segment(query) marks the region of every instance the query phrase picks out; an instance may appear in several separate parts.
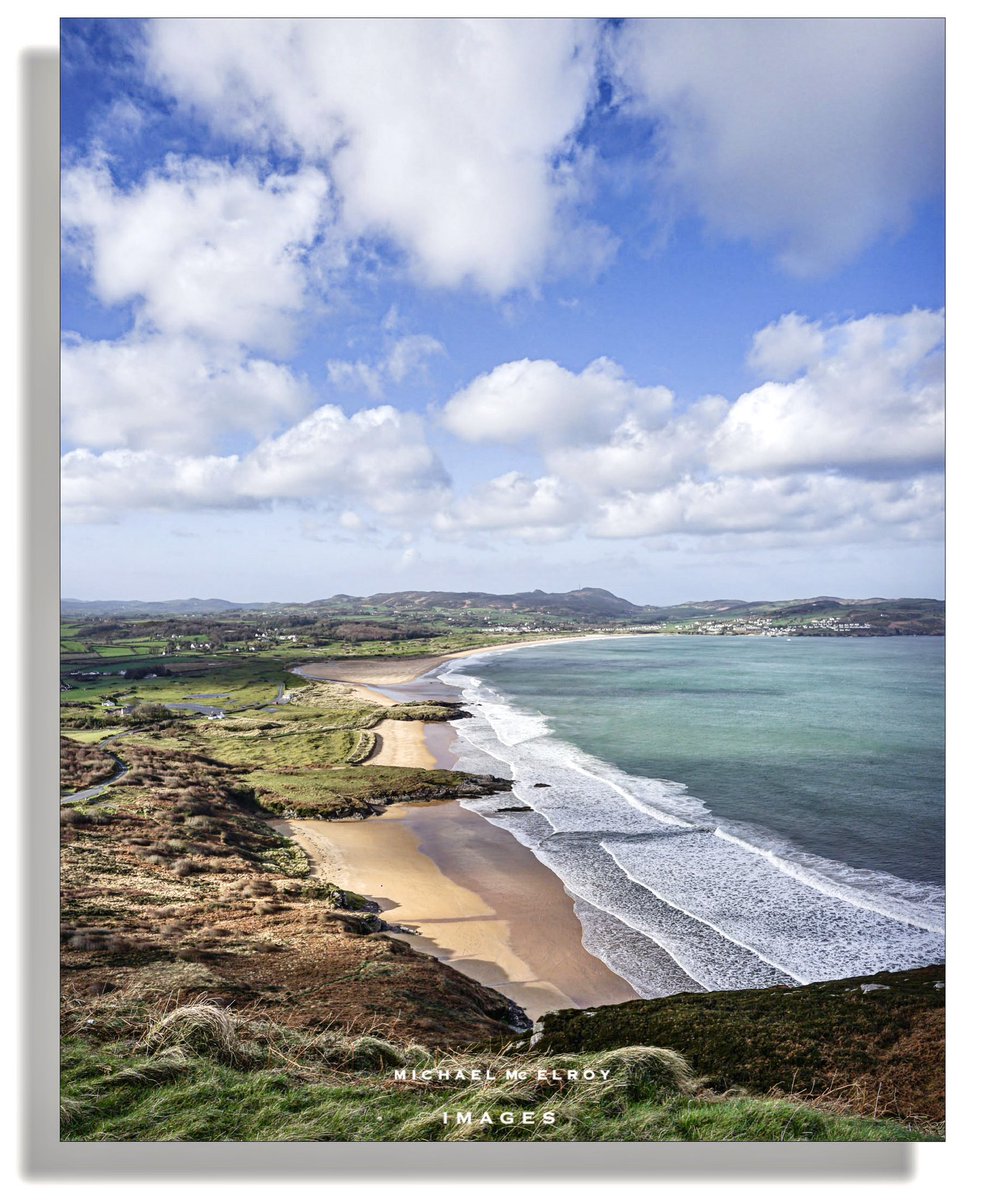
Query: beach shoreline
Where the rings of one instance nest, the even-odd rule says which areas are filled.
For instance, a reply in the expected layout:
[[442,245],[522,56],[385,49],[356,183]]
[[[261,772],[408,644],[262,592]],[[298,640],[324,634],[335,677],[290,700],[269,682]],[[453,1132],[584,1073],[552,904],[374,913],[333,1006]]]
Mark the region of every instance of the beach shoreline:
[[314,874],[375,901],[388,923],[401,927],[391,935],[511,998],[535,1021],[547,1011],[564,1008],[592,1008],[639,998],[634,989],[584,948],[572,901],[558,878],[507,831],[454,802],[394,805],[378,818],[334,821],[293,819],[277,822],[275,828],[298,841],[313,864]]
[[[369,687],[414,684],[427,674],[449,661],[522,649],[596,640],[616,640],[628,638],[670,636],[657,633],[643,634],[589,634],[507,643],[499,643],[436,655],[421,655],[405,657],[345,658],[302,664],[292,668],[292,673],[314,681],[335,682],[356,685],[361,694],[368,696]],[[374,693],[375,698],[381,698],[381,693]],[[395,700],[384,697],[394,704]]]
[[[387,921],[404,929],[392,935],[513,999],[533,1019],[558,1008],[588,1008],[638,999],[636,990],[584,947],[582,926],[562,881],[507,830],[453,801],[391,805],[383,814],[362,820],[285,819],[272,825],[297,842],[308,856],[314,876],[375,900]],[[411,685],[447,660],[547,643],[540,641],[479,648],[449,655],[366,663],[328,662],[319,674],[308,670],[304,677],[343,684],[387,710],[400,702],[378,691],[373,685]],[[453,732],[446,722],[394,721],[386,716],[375,728],[375,749],[363,762],[370,766],[453,768]]]

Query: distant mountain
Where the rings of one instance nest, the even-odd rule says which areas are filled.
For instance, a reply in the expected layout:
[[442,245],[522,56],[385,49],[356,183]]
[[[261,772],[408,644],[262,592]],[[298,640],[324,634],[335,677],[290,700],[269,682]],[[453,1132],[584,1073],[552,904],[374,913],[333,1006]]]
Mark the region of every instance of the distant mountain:
[[547,614],[557,613],[591,617],[608,616],[630,616],[642,613],[644,608],[600,588],[583,588],[563,593],[548,593],[541,590],[505,595],[476,592],[421,592],[413,591],[377,594],[364,598],[362,604],[398,611],[437,608],[491,609],[496,610],[533,612]]
[[590,617],[605,616],[631,616],[649,611],[600,588],[583,588],[564,593],[548,593],[541,590],[505,595],[476,592],[410,591],[383,593],[360,597],[342,593],[310,602],[253,602],[239,603],[221,599],[189,599],[162,601],[80,600],[69,598],[61,600],[62,615],[90,617],[102,616],[171,615],[177,616],[210,615],[238,611],[256,611],[301,609],[339,612],[363,608],[373,608],[401,612],[459,608],[535,612],[546,614],[559,613]]
[[83,601],[64,598],[61,606],[64,617],[211,616],[244,612],[325,614],[332,619],[344,614],[384,614],[397,616],[461,610],[483,610],[588,621],[616,621],[642,625],[665,622],[705,621],[713,622],[762,617],[778,620],[818,621],[830,617],[847,622],[862,622],[878,633],[882,625],[899,632],[940,632],[944,622],[944,601],[920,598],[872,598],[861,600],[825,596],[779,601],[748,601],[729,599],[690,602],[669,606],[637,605],[602,588],[587,587],[561,593],[538,590],[508,594],[477,592],[414,591],[384,592],[362,597],[341,593],[309,602],[261,602],[239,603],[217,598],[158,601]]
[[206,615],[245,609],[257,610],[267,607],[264,603],[239,603],[217,598],[205,599],[194,598],[164,601],[105,600],[85,601],[65,597],[61,602],[62,616],[110,616],[161,615]]

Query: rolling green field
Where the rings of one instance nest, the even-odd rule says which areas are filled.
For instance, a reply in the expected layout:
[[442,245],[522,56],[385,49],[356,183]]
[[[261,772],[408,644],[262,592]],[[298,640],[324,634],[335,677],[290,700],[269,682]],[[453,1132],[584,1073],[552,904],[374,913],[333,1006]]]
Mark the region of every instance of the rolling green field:
[[[197,696],[223,694],[223,708],[242,709],[274,702],[281,686],[289,690],[302,684],[300,678],[289,673],[290,664],[284,658],[262,659],[252,656],[250,661],[243,662],[237,657],[200,660],[187,658],[121,659],[114,672],[92,679],[81,679],[63,672],[63,679],[72,686],[61,693],[62,705],[78,704],[97,705],[105,698],[111,698],[118,704],[152,703],[163,704],[199,703]],[[157,669],[174,672],[154,678],[128,679],[116,672],[127,669]],[[89,669],[90,664],[73,663],[68,666],[72,671]]]

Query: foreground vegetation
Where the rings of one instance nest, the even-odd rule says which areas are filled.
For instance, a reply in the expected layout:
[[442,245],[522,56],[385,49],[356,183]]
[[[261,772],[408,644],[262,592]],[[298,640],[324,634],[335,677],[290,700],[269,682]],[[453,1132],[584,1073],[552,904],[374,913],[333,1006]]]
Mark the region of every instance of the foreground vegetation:
[[[819,1105],[710,1090],[676,1051],[650,1046],[630,1046],[615,1050],[550,1056],[524,1052],[442,1054],[416,1044],[400,1045],[375,1035],[353,1035],[330,1028],[304,1033],[203,1002],[144,1015],[116,1000],[77,1007],[69,1018],[63,1045],[63,1138],[74,1140],[217,1140],[350,1141],[382,1140],[747,1141],[895,1141],[928,1139],[932,1132],[884,1120],[862,1118]],[[479,1082],[396,1080],[395,1069],[400,1068],[494,1075]],[[506,1079],[506,1067],[527,1073],[527,1078]],[[456,1124],[457,1112],[472,1114],[471,1123]]]
[[944,966],[930,967],[793,987],[690,994],[656,1000],[640,1000],[592,1012],[565,1011],[546,1014],[541,1044],[547,1051],[602,1050],[642,1041],[671,1047],[686,1055],[716,1088],[740,1085],[755,1092],[829,1098],[857,1112],[892,1116],[924,1123],[945,1119],[944,1049]]
[[[409,947],[370,902],[318,874],[275,818],[371,816],[397,800],[434,800],[504,788],[504,782],[447,771],[368,764],[380,720],[443,720],[459,714],[436,702],[381,708],[344,685],[303,681],[290,670],[307,653],[277,643],[250,651],[183,650],[176,630],[158,618],[164,640],[115,620],[102,635],[83,621],[64,630],[70,656],[63,694],[63,792],[116,780],[91,802],[62,805],[63,1137],[74,1140],[433,1140],[437,1139],[638,1140],[904,1140],[940,1136],[941,973],[910,972],[865,993],[856,981],[798,989],[681,997],[547,1017],[541,1040],[531,1049],[526,1016],[505,997]],[[444,1082],[392,1078],[396,1067],[484,1069],[491,1065],[610,1073],[607,1080]],[[442,1113],[534,1112],[534,1124],[444,1124]],[[460,648],[483,635],[475,631],[402,640],[402,646]],[[397,646],[379,639],[347,643],[350,654]],[[125,664],[112,675],[92,675],[103,657]],[[166,661],[127,657],[165,645]],[[184,704],[226,713],[212,721]]]

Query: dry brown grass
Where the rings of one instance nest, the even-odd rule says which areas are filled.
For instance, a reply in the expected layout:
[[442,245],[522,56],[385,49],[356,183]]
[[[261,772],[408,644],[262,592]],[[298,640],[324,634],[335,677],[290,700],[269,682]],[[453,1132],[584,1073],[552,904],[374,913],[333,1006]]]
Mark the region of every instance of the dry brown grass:
[[504,998],[421,954],[392,957],[392,939],[378,940],[368,934],[378,923],[334,910],[341,892],[304,883],[283,871],[283,840],[261,819],[245,797],[239,772],[195,754],[142,744],[126,751],[134,770],[115,787],[113,825],[84,821],[63,826],[62,871],[65,972],[62,979],[67,1009],[97,997],[130,995],[144,1003],[171,992],[181,1002],[209,987],[209,999],[243,1008],[258,1004],[296,1028],[326,1024],[328,1011],[364,1034],[391,1024],[404,1037],[448,1045],[506,1037],[511,1010]]
[[60,786],[63,794],[73,793],[96,785],[113,776],[118,770],[117,763],[109,753],[95,744],[80,744],[62,736],[60,740]]

